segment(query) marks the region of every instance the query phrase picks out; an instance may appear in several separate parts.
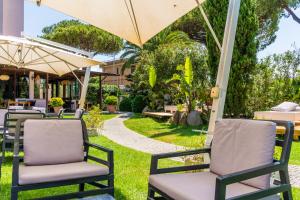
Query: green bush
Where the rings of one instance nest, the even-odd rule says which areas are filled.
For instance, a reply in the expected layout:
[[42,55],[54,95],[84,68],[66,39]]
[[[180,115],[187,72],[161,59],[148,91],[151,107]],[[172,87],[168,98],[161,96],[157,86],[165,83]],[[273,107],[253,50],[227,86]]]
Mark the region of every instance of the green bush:
[[56,98],[51,98],[49,102],[49,105],[53,107],[59,107],[63,106],[64,102],[63,102],[62,98],[58,97],[54,97]]
[[146,103],[144,99],[144,96],[140,95],[137,95],[132,101],[132,111],[136,113],[142,113],[143,110],[146,105]]
[[120,102],[119,109],[121,111],[132,112],[132,100],[130,98],[126,97]]
[[104,103],[107,105],[117,105],[118,101],[118,100],[116,96],[108,96],[107,98],[106,96]]

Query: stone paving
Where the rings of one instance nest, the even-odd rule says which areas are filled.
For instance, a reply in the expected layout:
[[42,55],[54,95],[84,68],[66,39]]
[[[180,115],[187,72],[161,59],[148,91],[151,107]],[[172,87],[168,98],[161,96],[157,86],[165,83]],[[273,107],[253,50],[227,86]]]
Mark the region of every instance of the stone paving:
[[[103,128],[100,134],[121,145],[130,148],[147,153],[154,154],[165,153],[170,152],[183,151],[187,148],[180,146],[176,145],[167,143],[152,139],[137,133],[125,127],[123,122],[130,117],[131,113],[124,113],[110,120],[105,121]],[[289,165],[290,180],[292,185],[295,187],[300,187],[300,166],[294,165]],[[183,159],[178,159],[181,160]]]

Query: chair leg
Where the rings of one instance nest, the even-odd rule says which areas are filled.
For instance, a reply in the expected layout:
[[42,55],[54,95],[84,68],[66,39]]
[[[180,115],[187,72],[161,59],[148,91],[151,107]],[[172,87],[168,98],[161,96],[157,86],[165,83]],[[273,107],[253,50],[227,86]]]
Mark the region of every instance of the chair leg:
[[[279,172],[281,183],[286,184],[290,184],[289,176],[288,172],[288,169],[287,166],[285,170],[279,171]],[[291,186],[288,191],[283,192],[283,199],[286,200],[291,200],[293,199],[292,195],[292,191]]]
[[2,151],[1,161],[4,162],[5,160],[5,149],[6,143],[4,138],[3,137],[2,146],[1,153]]
[[114,178],[112,177],[111,176],[108,180],[108,187],[112,188],[112,192],[111,190],[110,194],[113,198],[114,196]]
[[79,192],[83,192],[85,188],[85,184],[83,183],[81,184],[79,184]]
[[146,199],[151,200],[155,198],[155,191],[150,188],[152,187],[148,186],[148,198]]
[[11,191],[11,200],[17,200],[18,198],[18,191],[17,191],[12,188]]

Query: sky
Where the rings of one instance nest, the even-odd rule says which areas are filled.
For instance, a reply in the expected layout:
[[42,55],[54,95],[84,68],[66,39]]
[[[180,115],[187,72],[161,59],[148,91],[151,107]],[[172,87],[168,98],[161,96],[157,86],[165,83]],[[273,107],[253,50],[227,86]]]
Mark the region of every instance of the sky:
[[[63,20],[68,19],[73,19],[65,15],[56,11],[50,9],[46,7],[38,7],[34,4],[30,2],[25,2],[25,16],[24,33],[27,35],[37,37],[35,36],[41,35],[41,32],[44,27],[51,25]],[[272,54],[277,53],[281,53],[293,48],[293,46],[300,48],[300,25],[293,21],[291,17],[287,18],[282,18],[279,25],[279,30],[277,33],[277,37],[275,42],[267,47],[266,49],[258,53],[258,57],[259,59]],[[115,58],[112,56],[97,56],[97,58],[103,61],[113,60]],[[300,8],[295,11],[298,16],[300,16]]]

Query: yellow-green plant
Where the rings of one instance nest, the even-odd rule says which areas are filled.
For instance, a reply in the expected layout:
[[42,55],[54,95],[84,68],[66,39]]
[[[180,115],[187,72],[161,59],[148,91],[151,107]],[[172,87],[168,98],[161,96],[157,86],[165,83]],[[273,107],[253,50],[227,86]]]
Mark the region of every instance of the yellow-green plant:
[[154,87],[156,83],[157,75],[156,70],[154,66],[150,66],[149,69],[149,83],[152,89]]
[[177,68],[178,73],[173,74],[173,76],[169,81],[168,79],[167,83],[171,83],[171,85],[175,87],[185,98],[185,102],[187,106],[189,112],[193,110],[195,106],[195,100],[192,95],[195,89],[193,82],[194,75],[193,74],[193,69],[191,61],[189,57],[186,57],[184,65],[178,65]]
[[87,128],[92,129],[96,129],[101,127],[103,123],[103,121],[101,117],[101,110],[99,106],[92,106],[91,110],[88,113],[85,117],[84,119],[86,124]]
[[54,97],[50,99],[49,104],[50,106],[55,107],[59,107],[63,106],[64,102],[62,99],[63,98],[58,97]]

